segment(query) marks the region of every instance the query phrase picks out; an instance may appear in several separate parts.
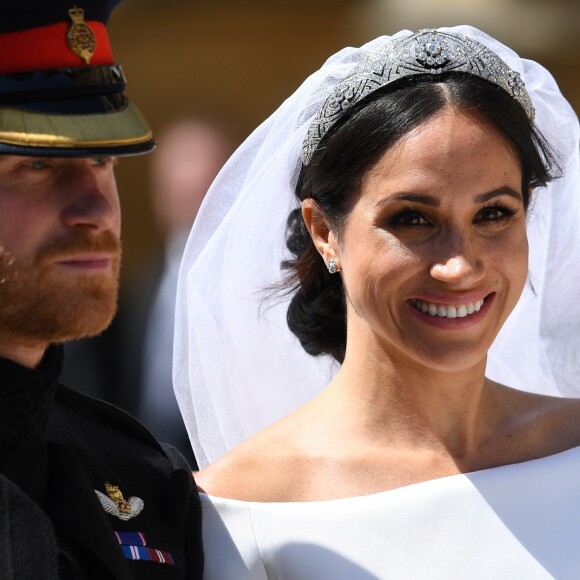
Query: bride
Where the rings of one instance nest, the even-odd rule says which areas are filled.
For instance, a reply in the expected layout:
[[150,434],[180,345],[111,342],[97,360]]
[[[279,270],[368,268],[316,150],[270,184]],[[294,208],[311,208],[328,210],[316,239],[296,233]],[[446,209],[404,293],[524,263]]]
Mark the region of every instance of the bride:
[[[195,476],[202,493],[206,578],[482,578],[511,576],[528,578],[573,577],[580,569],[580,556],[574,547],[580,534],[580,400],[563,397],[578,387],[577,353],[580,346],[580,308],[575,297],[578,276],[572,260],[579,245],[578,120],[547,72],[474,28],[462,27],[411,34],[405,31],[335,55],[242,145],[213,185],[189,241],[178,292],[175,382],[178,396],[202,470]],[[263,293],[280,279],[279,263],[285,273],[276,302]]]

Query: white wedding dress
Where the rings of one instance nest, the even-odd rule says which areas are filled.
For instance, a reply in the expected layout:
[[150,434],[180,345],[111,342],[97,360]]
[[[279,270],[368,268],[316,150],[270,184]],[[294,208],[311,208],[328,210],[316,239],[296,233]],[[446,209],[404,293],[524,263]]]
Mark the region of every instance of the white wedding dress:
[[209,580],[340,580],[401,579],[488,579],[530,580],[555,578],[559,580],[580,578],[580,446],[561,453],[536,460],[437,479],[367,496],[325,501],[289,503],[260,503],[231,500],[202,494],[205,565],[204,579]]

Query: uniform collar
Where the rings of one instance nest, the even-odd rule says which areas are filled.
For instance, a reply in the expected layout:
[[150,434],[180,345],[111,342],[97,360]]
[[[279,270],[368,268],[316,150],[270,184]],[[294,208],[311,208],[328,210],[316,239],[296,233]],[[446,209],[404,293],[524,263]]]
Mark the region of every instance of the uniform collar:
[[0,447],[14,447],[42,437],[45,431],[50,410],[58,382],[63,360],[63,346],[50,346],[39,365],[33,369],[28,368],[8,359],[0,358]]

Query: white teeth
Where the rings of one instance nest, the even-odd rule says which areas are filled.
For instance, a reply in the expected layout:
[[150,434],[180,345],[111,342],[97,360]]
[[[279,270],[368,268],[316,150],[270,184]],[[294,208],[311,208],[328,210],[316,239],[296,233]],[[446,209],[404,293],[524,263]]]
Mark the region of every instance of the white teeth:
[[480,310],[484,303],[484,299],[467,304],[453,305],[445,305],[432,303],[416,299],[412,299],[411,304],[423,313],[427,313],[432,316],[451,318],[462,318],[470,315]]

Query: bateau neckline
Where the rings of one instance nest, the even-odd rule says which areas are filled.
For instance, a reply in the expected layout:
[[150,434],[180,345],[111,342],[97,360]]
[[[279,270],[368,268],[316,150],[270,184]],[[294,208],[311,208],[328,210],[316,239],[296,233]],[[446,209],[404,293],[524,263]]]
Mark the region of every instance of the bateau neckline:
[[309,501],[275,501],[267,502],[240,500],[213,495],[203,490],[199,490],[199,496],[205,496],[213,503],[225,503],[242,505],[279,506],[313,505],[330,504],[338,502],[349,502],[364,501],[390,494],[404,493],[408,490],[435,485],[442,485],[446,482],[459,479],[467,480],[502,470],[508,470],[516,467],[530,465],[539,462],[558,459],[565,455],[576,453],[580,453],[580,445],[544,456],[515,463],[507,464],[463,473],[459,473],[435,478],[405,485],[387,490],[362,495]]

